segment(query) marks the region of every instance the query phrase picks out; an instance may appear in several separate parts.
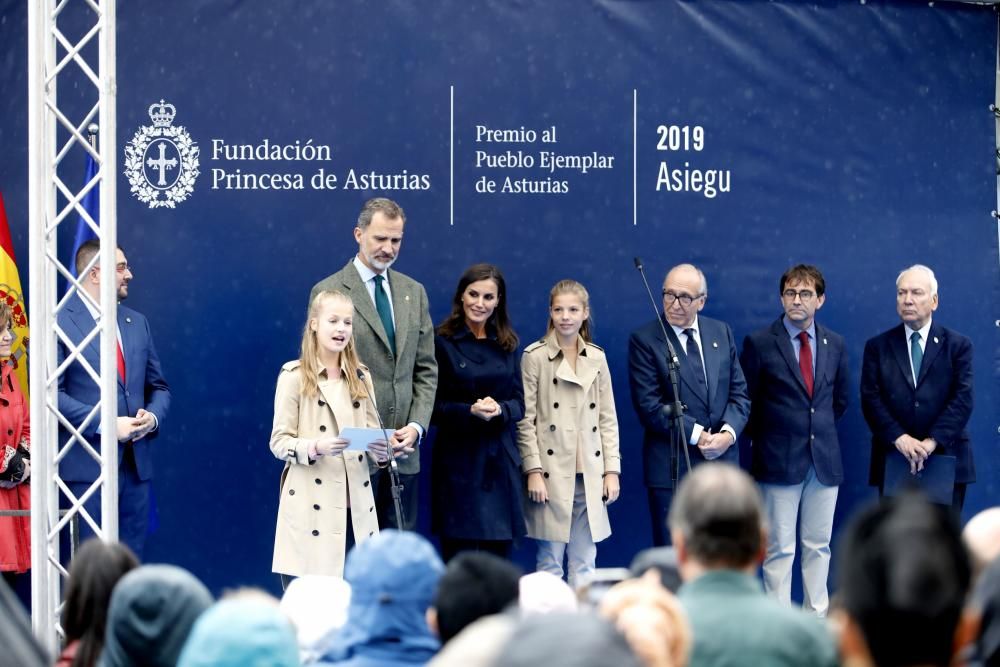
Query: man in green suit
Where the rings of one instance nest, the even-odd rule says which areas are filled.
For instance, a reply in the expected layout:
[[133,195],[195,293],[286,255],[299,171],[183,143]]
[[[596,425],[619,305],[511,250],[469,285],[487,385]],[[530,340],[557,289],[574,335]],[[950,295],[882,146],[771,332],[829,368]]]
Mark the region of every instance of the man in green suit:
[[699,466],[682,481],[669,512],[669,525],[683,583],[677,594],[688,615],[694,639],[689,667],[722,667],[750,665],[796,665],[804,667],[832,667],[839,664],[832,636],[820,620],[807,615],[801,610],[788,607],[767,596],[756,573],[766,551],[766,522],[762,499],[752,477],[735,466],[709,462]]
[[[353,336],[360,359],[371,371],[378,411],[396,449],[408,450],[417,446],[425,433],[431,417],[437,383],[437,367],[434,351],[434,333],[425,289],[418,281],[389,268],[398,257],[405,224],[405,213],[397,203],[385,198],[374,198],[364,204],[353,232],[360,250],[344,268],[316,284],[311,291],[310,303],[321,290],[337,290],[350,296],[355,306]],[[419,452],[398,461],[402,486],[403,526],[397,526],[387,469],[372,468],[371,475],[380,526],[413,529],[416,523]]]

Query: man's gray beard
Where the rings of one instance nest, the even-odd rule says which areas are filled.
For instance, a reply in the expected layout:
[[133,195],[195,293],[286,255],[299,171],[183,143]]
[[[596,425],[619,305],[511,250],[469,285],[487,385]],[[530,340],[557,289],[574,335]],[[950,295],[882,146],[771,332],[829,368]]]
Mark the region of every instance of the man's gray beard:
[[373,257],[370,256],[366,253],[362,253],[370,265],[380,272],[387,270],[396,260],[395,258],[386,263],[376,261]]

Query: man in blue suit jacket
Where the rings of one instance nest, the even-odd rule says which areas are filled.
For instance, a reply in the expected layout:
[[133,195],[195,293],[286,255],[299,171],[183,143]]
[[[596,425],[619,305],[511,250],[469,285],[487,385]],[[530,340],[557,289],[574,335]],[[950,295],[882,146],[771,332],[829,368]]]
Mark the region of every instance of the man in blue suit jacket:
[[779,286],[784,315],[774,323],[746,337],[740,358],[752,404],[747,431],[752,441],[752,473],[761,487],[769,522],[767,551],[763,564],[765,590],[784,604],[791,605],[792,566],[796,549],[796,526],[801,524],[803,608],[819,616],[825,616],[829,606],[827,583],[834,515],[839,486],[843,480],[843,465],[836,424],[848,405],[848,361],[843,338],[815,321],[815,314],[825,303],[825,280],[817,267],[799,264],[782,275]]
[[632,401],[644,429],[643,450],[644,477],[651,516],[654,546],[669,544],[666,520],[673,493],[672,471],[678,462],[671,459],[671,422],[668,409],[674,400],[667,363],[667,347],[663,335],[663,324],[680,360],[680,400],[686,407],[683,422],[683,441],[687,443],[692,466],[715,459],[739,465],[738,449],[733,446],[748,417],[750,404],[731,329],[725,323],[698,315],[707,301],[707,283],[703,273],[692,264],[680,264],[669,271],[663,285],[664,320],[650,322],[632,333],[629,343],[629,376]]
[[[119,443],[119,538],[141,558],[148,527],[152,471],[151,443],[168,411],[171,397],[168,385],[163,376],[146,317],[120,304],[117,310],[119,361],[116,433]],[[84,290],[93,303],[76,294],[71,296],[58,316],[58,324],[69,340],[76,345],[94,328],[99,309],[101,275],[99,267],[86,268],[100,250],[99,241],[93,240],[82,245],[76,256],[76,265]],[[78,429],[100,398],[100,389],[78,360],[69,366],[59,380],[59,410]],[[100,474],[100,464],[77,442],[73,442],[59,466],[60,476],[79,499]],[[116,254],[116,291],[119,301],[126,299],[132,274],[123,251],[119,247]],[[96,451],[100,452],[100,415],[98,411],[82,429],[82,434]],[[94,337],[82,354],[95,373],[100,369],[99,337]],[[100,493],[94,493],[85,505],[92,517],[100,517]],[[69,432],[60,428],[60,448],[66,448],[72,437]],[[93,535],[85,521],[80,521],[82,539]],[[59,364],[68,356],[68,350],[60,343],[58,350]]]
[[897,279],[897,310],[903,323],[867,341],[864,352],[861,385],[862,409],[872,434],[870,484],[883,490],[886,456],[895,449],[910,462],[912,472],[920,471],[929,457],[935,454],[951,455],[957,459],[952,505],[960,512],[963,505],[967,484],[975,481],[975,469],[967,426],[973,407],[973,347],[967,337],[933,322],[932,314],[938,307],[937,281],[931,269],[922,265],[915,265],[900,273]]

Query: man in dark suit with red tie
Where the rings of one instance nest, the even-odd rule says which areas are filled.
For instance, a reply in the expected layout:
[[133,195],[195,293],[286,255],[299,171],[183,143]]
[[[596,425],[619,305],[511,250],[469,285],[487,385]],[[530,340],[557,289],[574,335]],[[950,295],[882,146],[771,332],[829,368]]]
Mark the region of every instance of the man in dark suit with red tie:
[[974,461],[967,426],[973,407],[973,346],[968,338],[933,321],[932,316],[938,305],[937,281],[932,270],[924,265],[914,265],[900,273],[896,282],[896,302],[901,324],[867,341],[864,352],[861,385],[862,409],[872,434],[872,451],[869,483],[883,491],[887,455],[895,450],[907,459],[914,473],[922,470],[929,457],[942,454],[956,457],[952,505],[959,512],[963,506],[967,484],[975,481]]
[[[116,436],[118,442],[118,481],[119,539],[141,558],[148,530],[153,472],[152,444],[169,409],[171,394],[161,368],[148,321],[136,311],[120,305],[117,309],[118,373]],[[94,327],[99,314],[101,272],[98,266],[89,266],[100,251],[99,241],[93,239],[83,244],[77,252],[76,265],[83,291],[70,295],[58,317],[58,324],[69,341],[78,346]],[[97,452],[101,452],[100,413],[91,414],[100,397],[100,388],[80,361],[73,361],[59,378],[59,410]],[[59,474],[77,498],[81,498],[100,473],[100,465],[62,425],[58,433],[61,451],[69,447],[59,467]],[[127,298],[132,272],[123,251],[117,248],[114,276],[118,302]],[[84,361],[97,373],[100,368],[99,337],[95,336],[81,353]],[[100,517],[100,493],[94,493],[84,505],[93,518]],[[60,342],[57,360],[60,365],[70,353],[69,348]],[[81,540],[93,534],[87,522],[80,520]]]
[[770,526],[763,566],[765,591],[790,606],[792,567],[795,556],[797,525],[802,548],[801,561],[805,610],[824,617],[830,605],[827,586],[834,513],[844,470],[836,425],[848,405],[848,364],[843,337],[815,321],[816,312],[825,304],[825,280],[818,267],[800,264],[787,270],[780,279],[779,292],[784,313],[777,321],[745,338],[740,358],[752,404],[747,430],[752,444],[751,472],[761,487]]

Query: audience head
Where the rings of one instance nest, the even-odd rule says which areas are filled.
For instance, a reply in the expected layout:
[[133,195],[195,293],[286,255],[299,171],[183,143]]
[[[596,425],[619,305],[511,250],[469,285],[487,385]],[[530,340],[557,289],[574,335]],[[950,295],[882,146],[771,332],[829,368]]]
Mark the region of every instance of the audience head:
[[334,638],[324,658],[335,662],[363,654],[372,648],[389,646],[391,651],[425,655],[429,658],[441,646],[426,623],[426,612],[431,603],[444,567],[435,549],[425,538],[413,532],[388,529],[359,544],[347,554],[344,577],[351,587],[351,597],[345,625]]
[[221,600],[202,614],[194,624],[176,667],[297,667],[300,663],[294,630],[286,616],[279,611],[278,601],[262,591],[251,590],[238,592]]
[[103,667],[128,667],[132,665],[146,665],[150,667],[174,667],[195,620],[213,603],[211,594],[205,586],[186,570],[172,565],[146,565],[131,571],[122,578],[112,593],[108,615],[104,650],[99,664]]
[[124,575],[139,566],[138,560],[128,547],[120,543],[110,543],[97,539],[91,539],[84,542],[73,558],[69,570],[65,602],[62,615],[62,626],[68,643],[79,641],[76,653],[75,665],[90,667],[95,664],[103,649],[107,624],[108,607],[114,587]]
[[556,612],[573,612],[577,610],[578,604],[576,594],[564,580],[548,572],[540,571],[531,573],[521,577],[519,585],[519,608],[522,615],[541,615]]
[[605,667],[610,664],[619,667],[642,667],[640,663],[622,634],[608,621],[591,612],[577,613],[562,611],[544,615],[527,617],[520,620],[511,634],[507,644],[494,663],[494,667],[537,667],[541,665],[558,665],[562,667]]
[[506,284],[502,273],[499,268],[491,264],[481,263],[469,267],[461,277],[453,297],[451,312],[438,328],[438,333],[443,336],[453,336],[462,331],[465,326],[472,327],[484,319],[486,327],[492,327],[502,348],[508,351],[512,351],[517,348],[518,338],[512,327],[508,314]]
[[982,511],[974,516],[966,525],[963,530],[962,537],[972,559],[974,573],[978,574],[1000,556],[1000,507],[993,507]]
[[970,581],[971,568],[957,525],[948,508],[933,505],[917,492],[895,497],[889,497],[857,514],[847,529],[838,556],[839,592],[843,622],[842,644],[844,655],[884,667],[918,665],[949,665]]
[[600,614],[612,621],[623,634],[634,652],[646,667],[679,667],[687,664],[692,649],[692,633],[682,606],[675,596],[660,583],[660,575],[651,567],[644,575],[621,582],[610,589],[600,602]]
[[676,551],[672,546],[648,548],[639,552],[633,559],[629,567],[632,576],[636,578],[641,577],[649,570],[653,570],[657,572],[662,586],[671,592],[676,593],[682,583]]
[[668,522],[680,565],[681,574],[685,581],[695,578],[705,569],[753,570],[762,559],[766,541],[765,513],[760,493],[753,479],[737,467],[721,463],[707,463],[697,467],[682,480],[669,512]]
[[465,552],[459,554],[449,562],[439,581],[433,605],[428,611],[428,623],[438,636],[443,644],[448,642],[464,628],[479,618],[500,612],[518,600],[520,579],[522,571],[508,561],[492,554],[476,552]]
[[313,662],[324,653],[332,636],[343,626],[346,621],[351,592],[350,585],[340,577],[330,576],[308,575],[293,579],[285,591],[280,603],[281,610],[292,622],[296,630],[301,660],[305,665]]
[[[557,328],[558,320],[565,310],[573,320],[573,327],[579,321],[578,334],[587,342],[592,342],[592,322],[589,304],[589,293],[583,285],[577,281],[565,279],[558,282],[550,291],[549,316],[547,327],[547,335],[552,333]],[[578,308],[578,312],[571,310]]]
[[973,644],[973,665],[988,667],[1000,666],[1000,557],[984,569],[976,582],[971,598],[970,607],[979,617],[978,635]]

